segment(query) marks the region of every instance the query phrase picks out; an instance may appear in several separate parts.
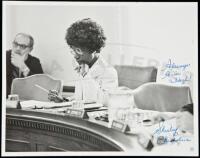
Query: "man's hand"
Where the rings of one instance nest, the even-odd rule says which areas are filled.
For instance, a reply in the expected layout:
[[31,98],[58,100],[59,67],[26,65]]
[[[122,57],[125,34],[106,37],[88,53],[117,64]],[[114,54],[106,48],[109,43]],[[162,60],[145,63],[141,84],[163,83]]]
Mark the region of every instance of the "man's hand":
[[155,124],[159,123],[159,122],[168,120],[176,117],[176,113],[164,112],[160,112],[153,114],[152,118],[151,118],[154,123]]
[[11,63],[15,66],[17,67],[22,71],[27,67],[25,63],[25,59],[27,55],[27,54],[22,55],[22,56],[18,54],[14,53],[12,53],[11,56]]
[[193,133],[193,127],[194,129],[193,125],[194,127],[193,122],[194,122],[193,118],[193,115],[187,111],[179,111],[175,114],[177,115],[176,118],[176,124],[177,128],[180,128],[181,130],[186,132],[187,131]]

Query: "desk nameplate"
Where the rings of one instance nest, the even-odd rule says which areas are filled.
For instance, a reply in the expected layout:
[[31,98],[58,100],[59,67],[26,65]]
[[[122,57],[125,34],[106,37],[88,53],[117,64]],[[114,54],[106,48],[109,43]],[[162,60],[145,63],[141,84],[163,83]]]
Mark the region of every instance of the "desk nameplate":
[[66,115],[73,117],[81,118],[84,119],[88,119],[89,118],[86,111],[83,109],[79,109],[67,108],[65,112]]
[[120,121],[114,120],[112,122],[111,128],[112,128],[121,132],[124,133],[128,131],[130,131],[130,127],[125,123]]

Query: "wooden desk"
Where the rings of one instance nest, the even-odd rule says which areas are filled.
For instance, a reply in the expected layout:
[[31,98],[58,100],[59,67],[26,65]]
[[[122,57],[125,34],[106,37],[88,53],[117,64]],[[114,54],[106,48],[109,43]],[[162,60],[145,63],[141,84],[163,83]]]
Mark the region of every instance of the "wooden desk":
[[142,146],[138,144],[137,137],[134,135],[128,135],[106,127],[106,126],[100,123],[95,123],[95,121],[90,119],[86,120],[70,117],[63,114],[59,114],[47,113],[44,111],[22,110],[7,108],[6,111],[6,151],[121,151],[130,152],[134,153],[138,151],[146,151]]

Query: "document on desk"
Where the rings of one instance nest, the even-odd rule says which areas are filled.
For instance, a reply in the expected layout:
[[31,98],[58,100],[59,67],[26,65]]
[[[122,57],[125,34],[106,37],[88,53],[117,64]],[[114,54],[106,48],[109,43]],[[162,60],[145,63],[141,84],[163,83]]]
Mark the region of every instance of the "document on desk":
[[30,109],[28,108],[34,109],[34,108],[36,109],[43,108],[47,109],[52,108],[70,107],[72,106],[72,102],[66,102],[58,103],[52,102],[48,102],[33,100],[30,100],[26,101],[22,101],[20,102],[22,109],[28,109],[26,108]]
[[85,104],[84,107],[85,110],[93,110],[98,109],[103,107],[103,104],[97,103],[91,103],[89,104]]

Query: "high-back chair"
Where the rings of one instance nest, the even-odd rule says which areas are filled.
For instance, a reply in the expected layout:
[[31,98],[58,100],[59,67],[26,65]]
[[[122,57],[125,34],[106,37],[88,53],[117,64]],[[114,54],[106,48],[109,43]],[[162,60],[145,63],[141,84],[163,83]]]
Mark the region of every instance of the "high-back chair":
[[191,92],[189,87],[187,86],[175,86],[158,83],[152,83],[146,83],[134,90],[134,98],[136,106],[141,109],[148,110],[154,110],[164,112],[175,112],[179,110],[183,105],[191,104],[192,102]]
[[[18,94],[20,100],[33,100],[44,101],[48,101],[48,92],[42,89],[43,88],[45,89],[48,90],[56,90],[60,93],[62,93],[62,91],[63,85],[61,80],[57,80],[46,74],[37,74],[23,78],[15,78],[12,83],[11,90],[11,94]],[[42,88],[38,88],[41,87],[42,87]]]
[[124,86],[129,88],[134,89],[145,83],[150,82],[155,82],[157,77],[157,68],[153,66],[145,66],[147,67],[124,65],[116,65],[114,66],[117,71],[118,74],[118,78],[119,86]]

